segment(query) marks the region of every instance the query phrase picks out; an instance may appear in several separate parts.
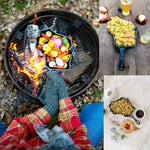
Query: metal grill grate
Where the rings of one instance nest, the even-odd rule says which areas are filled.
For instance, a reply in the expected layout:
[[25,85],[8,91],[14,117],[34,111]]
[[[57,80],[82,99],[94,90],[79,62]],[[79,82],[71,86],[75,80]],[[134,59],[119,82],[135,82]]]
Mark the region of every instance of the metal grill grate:
[[[85,90],[92,82],[96,75],[98,71],[99,65],[99,58],[98,39],[96,34],[92,27],[84,20],[78,16],[69,13],[64,11],[45,11],[37,13],[37,18],[32,17],[34,16],[33,14],[29,17],[25,19],[19,24],[17,26],[12,33],[9,38],[7,42],[7,45],[5,49],[5,53],[7,69],[11,78],[13,78],[13,80],[17,85],[17,86],[23,90],[24,90],[25,94],[32,95],[32,91],[33,89],[32,87],[27,76],[23,74],[19,74],[18,75],[16,67],[13,65],[13,61],[9,58],[11,58],[11,53],[8,48],[11,42],[17,43],[17,48],[19,52],[20,53],[24,52],[25,46],[25,39],[26,35],[25,28],[26,30],[28,24],[33,23],[36,19],[36,25],[38,25],[40,30],[42,30],[47,27],[49,27],[54,31],[60,34],[67,35],[71,35],[74,40],[76,40],[77,44],[76,54],[74,54],[71,63],[71,70],[67,71],[62,71],[62,75],[68,87],[69,95],[69,96],[73,97],[79,94]],[[42,88],[45,83],[46,79],[46,76],[42,77],[41,79],[40,77],[40,83],[41,82],[38,90],[37,91],[37,97],[40,93]]]

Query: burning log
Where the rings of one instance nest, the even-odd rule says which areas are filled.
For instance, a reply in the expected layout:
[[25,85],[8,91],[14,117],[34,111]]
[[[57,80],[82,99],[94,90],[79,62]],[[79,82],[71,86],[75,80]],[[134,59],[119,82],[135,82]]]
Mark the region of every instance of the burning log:
[[40,31],[37,25],[28,25],[27,27],[25,41],[25,49],[23,53],[18,53],[21,52],[17,50],[17,43],[11,43],[10,46],[9,51],[11,55],[11,61],[15,63],[12,64],[17,68],[17,73],[24,73],[28,77],[31,82],[31,85],[29,85],[33,88],[32,93],[32,94],[36,96],[37,94],[37,90],[40,84],[41,80],[40,78],[43,77],[43,72],[44,74],[47,70],[46,69],[44,53],[43,55],[36,47],[36,38],[39,36],[40,32]]
[[35,74],[37,71],[24,61],[19,54],[19,53],[12,48],[9,49],[9,50],[13,57],[13,58],[19,66],[20,68],[24,68],[23,67],[27,69],[27,70],[33,74]]

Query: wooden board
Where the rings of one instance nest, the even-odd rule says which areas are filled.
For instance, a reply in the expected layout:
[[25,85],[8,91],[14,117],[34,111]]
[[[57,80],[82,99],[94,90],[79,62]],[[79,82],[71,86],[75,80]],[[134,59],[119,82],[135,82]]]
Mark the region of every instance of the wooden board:
[[[123,16],[121,12],[118,11],[118,8],[121,8],[121,5],[120,0],[100,0],[100,5],[104,5],[108,8],[109,12],[108,13],[110,17],[116,16],[116,15],[124,19],[128,20],[132,20],[138,28],[137,39],[137,46],[134,48],[129,48],[125,50],[124,55],[125,65],[125,69],[124,71],[120,71],[118,65],[119,61],[120,53],[117,47],[114,46],[113,40],[113,36],[106,30],[107,24],[108,23],[100,23],[99,28],[100,28],[100,32],[99,36],[100,44],[99,51],[100,49],[100,74],[105,75],[149,75],[150,73],[150,43],[149,43],[145,45],[141,43],[140,44],[140,39],[141,35],[145,32],[146,27],[150,24],[150,0],[132,0],[130,16]],[[147,16],[149,20],[148,21],[145,25],[141,25],[135,22],[136,15],[143,14]]]

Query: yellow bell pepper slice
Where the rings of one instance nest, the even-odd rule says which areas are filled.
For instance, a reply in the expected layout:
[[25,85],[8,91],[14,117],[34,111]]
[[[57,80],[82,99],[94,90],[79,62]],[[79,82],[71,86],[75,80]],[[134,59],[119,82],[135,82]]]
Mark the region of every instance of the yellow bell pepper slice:
[[64,62],[68,62],[70,58],[70,54],[66,55],[65,55],[61,57]]
[[51,40],[49,40],[48,45],[51,49],[53,49],[55,45],[55,42]]
[[52,35],[52,37],[57,38],[63,38],[60,36],[56,35]]
[[47,40],[45,38],[41,37],[39,39],[39,44],[45,43],[44,42],[44,40]]

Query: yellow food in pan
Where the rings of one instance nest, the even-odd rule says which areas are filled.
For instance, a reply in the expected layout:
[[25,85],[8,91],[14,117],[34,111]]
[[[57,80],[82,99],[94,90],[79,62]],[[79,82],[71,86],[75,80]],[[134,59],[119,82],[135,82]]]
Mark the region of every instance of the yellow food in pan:
[[116,101],[112,102],[111,102],[110,106],[109,106],[111,110],[114,114],[122,114],[126,116],[131,115],[131,114],[135,108],[133,107],[129,101],[125,98],[122,98]]
[[108,21],[107,29],[111,31],[114,34],[117,45],[122,46],[130,46],[135,45],[135,33],[134,28],[135,28],[134,24],[130,21],[125,20],[120,18],[116,16],[117,17],[111,17],[111,21],[109,23]]

